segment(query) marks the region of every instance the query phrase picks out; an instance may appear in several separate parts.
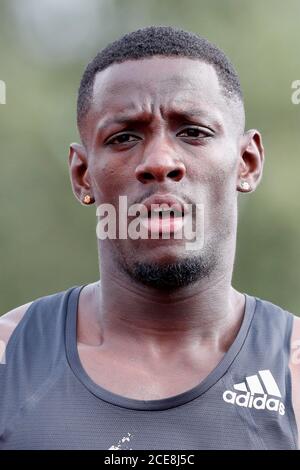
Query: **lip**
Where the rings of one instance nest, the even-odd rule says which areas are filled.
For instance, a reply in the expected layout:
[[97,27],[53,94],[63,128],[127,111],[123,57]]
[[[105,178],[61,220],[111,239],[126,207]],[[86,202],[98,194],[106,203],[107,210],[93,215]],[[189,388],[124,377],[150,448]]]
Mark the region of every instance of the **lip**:
[[[148,218],[142,217],[141,219],[141,223],[148,232],[156,238],[156,235],[170,234],[174,234],[182,230],[185,223],[184,217],[189,211],[189,206],[178,198],[170,194],[156,194],[142,201],[141,204],[147,208],[148,214]],[[168,207],[174,210],[180,212],[180,216],[175,215],[166,219],[152,218],[152,211],[156,206]]]
[[158,205],[168,206],[173,209],[182,213],[182,217],[188,213],[189,212],[189,208],[187,204],[186,204],[178,198],[170,194],[163,194],[165,195],[156,194],[142,201],[141,204],[145,206],[147,209],[148,213],[150,213],[153,205],[157,206]]

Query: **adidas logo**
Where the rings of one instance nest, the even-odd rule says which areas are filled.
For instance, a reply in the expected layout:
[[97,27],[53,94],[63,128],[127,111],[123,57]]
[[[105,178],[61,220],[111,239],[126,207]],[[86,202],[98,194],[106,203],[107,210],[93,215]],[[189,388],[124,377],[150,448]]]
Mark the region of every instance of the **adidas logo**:
[[[285,405],[280,401],[281,394],[274,378],[269,370],[262,370],[257,373],[260,375],[254,375],[246,377],[246,381],[241,383],[236,384],[232,387],[242,394],[233,391],[227,390],[223,393],[223,399],[226,403],[230,403],[241,407],[254,408],[259,410],[264,409],[277,412],[281,415],[285,415]],[[269,395],[273,396],[270,399]],[[260,395],[256,397],[255,395]]]

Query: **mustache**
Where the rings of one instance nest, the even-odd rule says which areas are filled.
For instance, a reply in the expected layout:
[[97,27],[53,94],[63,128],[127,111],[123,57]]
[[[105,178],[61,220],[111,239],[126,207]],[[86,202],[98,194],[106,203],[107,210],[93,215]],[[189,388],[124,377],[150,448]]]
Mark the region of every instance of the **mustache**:
[[184,203],[192,205],[192,207],[195,207],[196,203],[196,202],[192,200],[189,196],[181,194],[175,193],[177,192],[169,191],[159,192],[152,189],[152,190],[147,191],[142,195],[130,203],[130,205],[143,203],[144,200],[151,197],[152,196],[168,194],[172,194],[175,198],[178,197],[178,199],[183,201]]

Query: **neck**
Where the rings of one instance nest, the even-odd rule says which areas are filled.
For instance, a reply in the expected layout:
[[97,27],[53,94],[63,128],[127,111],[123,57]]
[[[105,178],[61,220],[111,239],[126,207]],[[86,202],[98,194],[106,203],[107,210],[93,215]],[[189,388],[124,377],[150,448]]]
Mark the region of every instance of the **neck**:
[[201,343],[213,345],[222,350],[227,350],[236,335],[242,321],[244,309],[244,296],[236,291],[231,285],[231,275],[220,272],[189,286],[172,293],[164,292],[138,284],[118,271],[107,270],[102,258],[101,280],[99,292],[98,312],[100,316],[99,324],[103,335],[114,335],[118,340],[125,341],[129,344],[138,343],[149,349],[162,348],[166,350],[178,349],[180,345],[184,347]]

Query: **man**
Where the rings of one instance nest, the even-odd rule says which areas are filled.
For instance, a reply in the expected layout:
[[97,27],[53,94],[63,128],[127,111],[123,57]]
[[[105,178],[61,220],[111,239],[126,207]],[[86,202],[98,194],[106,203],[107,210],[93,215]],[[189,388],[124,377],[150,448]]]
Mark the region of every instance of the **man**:
[[[300,419],[299,368],[291,349],[300,337],[299,320],[276,305],[237,291],[231,285],[236,239],[238,193],[253,193],[261,179],[264,155],[261,134],[256,130],[245,131],[243,99],[237,74],[225,55],[208,41],[193,34],[170,27],[149,27],[129,34],[109,45],[95,57],[84,72],[78,95],[78,123],[82,144],[71,144],[69,162],[74,195],[83,204],[95,203],[100,224],[101,208],[114,207],[117,222],[121,220],[120,196],[125,197],[129,208],[138,203],[147,210],[139,221],[148,237],[120,236],[121,222],[117,223],[118,236],[104,236],[98,226],[101,282],[71,288],[16,308],[1,318],[1,342],[6,345],[5,359],[0,367],[1,394],[0,403],[0,449],[297,449],[297,424]],[[185,233],[180,237],[174,236],[191,219],[194,236],[191,246]],[[132,220],[132,212],[126,214],[127,229]]]

